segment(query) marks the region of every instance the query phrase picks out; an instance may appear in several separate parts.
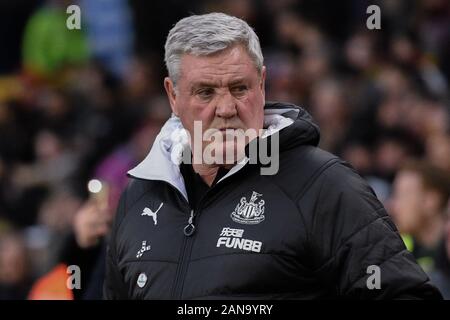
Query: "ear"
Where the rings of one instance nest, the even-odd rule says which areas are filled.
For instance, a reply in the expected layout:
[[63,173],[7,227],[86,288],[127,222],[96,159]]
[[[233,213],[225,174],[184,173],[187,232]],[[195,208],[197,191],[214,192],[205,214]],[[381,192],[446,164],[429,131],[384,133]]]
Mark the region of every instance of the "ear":
[[169,101],[171,108],[173,113],[178,116],[178,112],[176,104],[176,93],[174,85],[172,81],[169,77],[165,77],[164,81],[164,85]]
[[261,77],[260,88],[262,91],[262,93],[265,100],[265,86],[266,72],[266,68],[267,67],[263,66],[261,72]]

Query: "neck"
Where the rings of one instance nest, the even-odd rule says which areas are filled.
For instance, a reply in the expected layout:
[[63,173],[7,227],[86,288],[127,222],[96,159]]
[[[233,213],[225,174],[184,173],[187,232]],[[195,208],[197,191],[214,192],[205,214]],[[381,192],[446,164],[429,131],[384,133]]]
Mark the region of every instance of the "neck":
[[232,168],[235,164],[236,163],[228,164],[220,164],[222,165],[214,164],[206,164],[202,163],[198,164],[195,163],[195,159],[193,155],[193,151],[191,154],[192,166],[195,172],[200,175],[201,178],[211,187],[216,177],[220,167],[224,167],[224,168],[228,169]]
[[200,164],[192,164],[194,171],[199,174],[202,179],[209,185],[207,186],[211,186],[213,182],[217,175],[219,168],[219,166],[211,166]]
[[417,241],[424,246],[428,248],[434,248],[438,245],[441,238],[442,238],[444,222],[438,213],[437,213],[435,218],[430,220],[430,222],[423,225],[423,226],[416,235]]

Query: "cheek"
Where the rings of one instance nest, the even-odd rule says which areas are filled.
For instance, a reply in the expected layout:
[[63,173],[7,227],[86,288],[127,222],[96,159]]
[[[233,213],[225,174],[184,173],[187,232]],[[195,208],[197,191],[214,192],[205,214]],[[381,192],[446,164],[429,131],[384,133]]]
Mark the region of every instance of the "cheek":
[[419,204],[413,205],[412,201],[408,206],[408,211],[404,213],[405,218],[408,223],[410,226],[415,228],[419,226],[422,222],[423,218],[422,212],[420,207]]
[[393,202],[394,216],[396,220],[400,223],[408,223],[412,220],[414,220],[414,216],[416,215],[414,204],[412,203],[408,197],[403,196],[401,199],[397,199]]
[[210,106],[191,102],[188,102],[181,107],[180,118],[182,122],[184,127],[190,131],[194,126],[194,121],[201,121],[203,129],[204,130],[209,127],[209,125],[214,118],[214,110]]
[[215,109],[211,106],[213,105],[198,105],[193,111],[194,116],[195,114],[195,120],[200,121],[202,122],[203,130],[205,130],[209,128],[211,124],[215,117]]
[[242,100],[238,107],[239,114],[241,119],[247,127],[256,128],[262,128],[264,116],[264,100],[261,94],[259,92],[258,94],[254,93],[249,95],[245,100]]

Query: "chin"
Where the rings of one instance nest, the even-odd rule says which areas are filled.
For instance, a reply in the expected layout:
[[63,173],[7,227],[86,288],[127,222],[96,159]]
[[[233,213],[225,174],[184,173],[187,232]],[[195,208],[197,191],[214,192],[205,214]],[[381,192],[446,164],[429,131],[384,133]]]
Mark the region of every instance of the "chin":
[[[245,151],[245,147],[239,148],[238,150],[238,145],[235,141],[233,143],[217,145],[217,149],[215,150],[221,150],[221,154],[218,156],[221,164],[234,164],[238,162],[239,158],[239,154],[243,154]],[[241,152],[238,152],[239,149],[242,149]]]

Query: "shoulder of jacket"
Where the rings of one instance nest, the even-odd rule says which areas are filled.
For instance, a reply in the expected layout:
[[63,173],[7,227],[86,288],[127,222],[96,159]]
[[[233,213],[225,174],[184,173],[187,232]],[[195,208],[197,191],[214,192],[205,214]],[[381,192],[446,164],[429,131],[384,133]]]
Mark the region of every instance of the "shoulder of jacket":
[[119,201],[114,220],[116,228],[119,229],[120,226],[125,219],[129,210],[141,197],[152,189],[153,185],[153,181],[140,179],[132,177],[129,177],[129,181],[126,187],[122,193]]
[[303,161],[298,164],[302,164],[301,168],[305,168],[305,170],[309,170],[313,168],[320,167],[326,163],[330,161],[338,161],[341,159],[339,157],[333,154],[318,147],[311,145],[301,145],[285,151],[281,153],[280,158],[290,162],[295,161],[293,162]]
[[153,185],[153,181],[140,179],[132,177],[130,177],[129,181],[126,187],[122,193],[119,203],[118,210],[118,214],[122,216],[126,215],[126,213],[130,207],[138,201],[143,195],[151,190]]
[[294,199],[300,194],[325,170],[329,167],[341,161],[340,158],[324,150],[314,146],[306,145],[302,145],[281,153],[280,158],[280,166],[278,174],[274,175],[272,179],[275,183]]
[[124,192],[126,195],[126,206],[127,208],[135,202],[145,193],[151,188],[151,181],[139,179],[132,177],[131,177],[129,182]]

